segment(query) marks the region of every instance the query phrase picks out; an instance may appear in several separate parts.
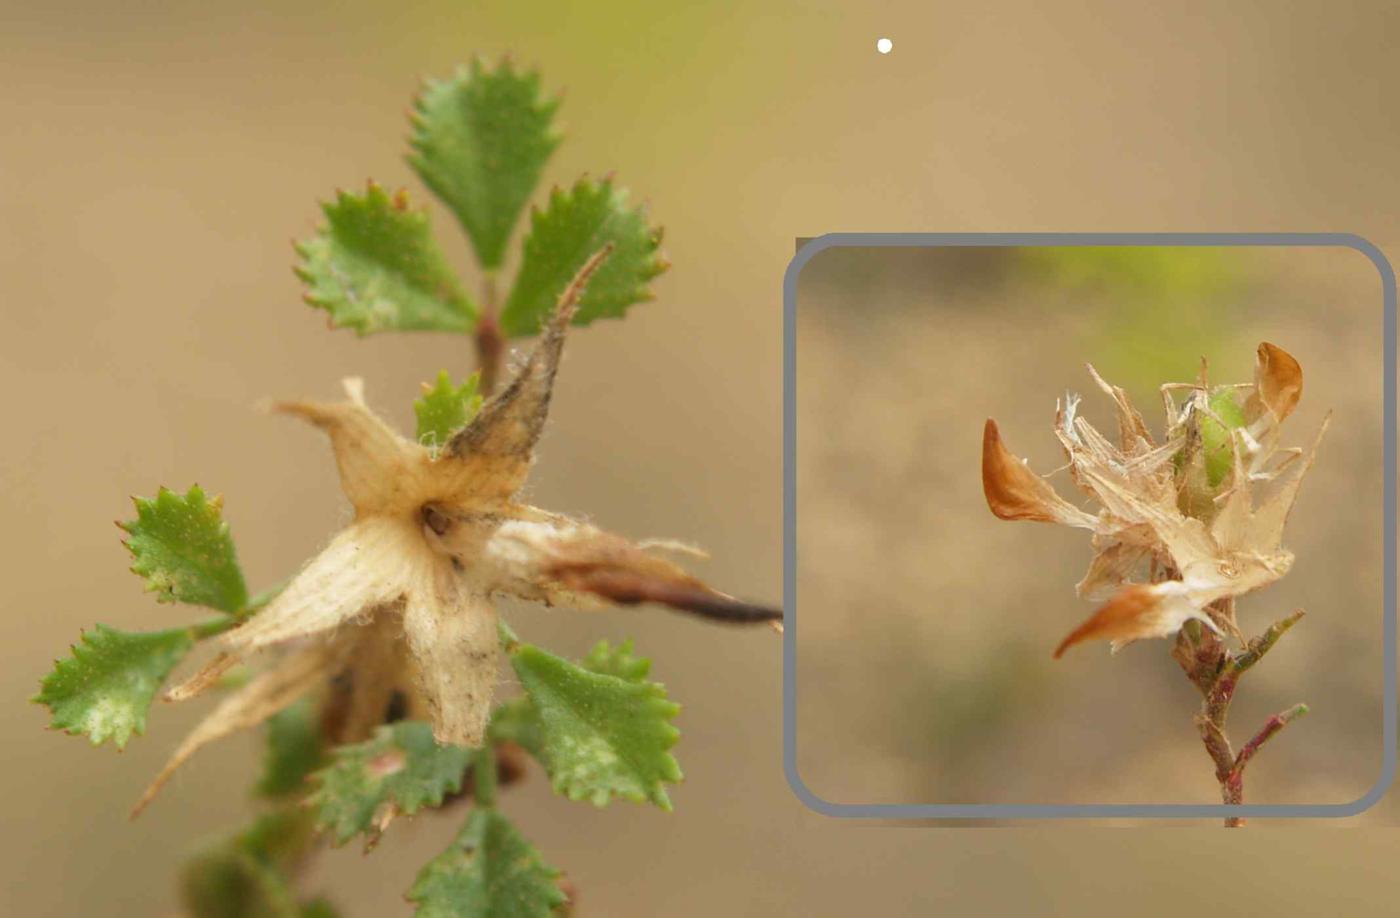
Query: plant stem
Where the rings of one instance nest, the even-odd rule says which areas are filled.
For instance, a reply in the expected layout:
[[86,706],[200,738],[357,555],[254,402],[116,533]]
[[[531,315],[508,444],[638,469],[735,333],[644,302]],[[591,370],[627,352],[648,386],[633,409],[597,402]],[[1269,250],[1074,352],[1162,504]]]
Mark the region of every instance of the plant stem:
[[475,333],[475,339],[480,376],[480,390],[483,396],[489,396],[493,393],[498,378],[504,347],[504,338],[500,329],[498,313],[499,309],[497,284],[494,272],[486,272],[482,282],[482,310]]
[[205,620],[190,627],[190,634],[197,640],[203,640],[223,633],[239,623],[240,619],[230,616],[220,616],[222,617]]
[[[1264,725],[1236,754],[1225,731],[1228,712],[1241,676],[1255,665],[1304,614],[1299,610],[1273,624],[1262,634],[1248,641],[1246,647],[1236,654],[1225,649],[1216,635],[1198,628],[1189,630],[1184,628],[1173,651],[1174,658],[1203,695],[1202,708],[1194,719],[1203,744],[1215,767],[1215,775],[1220,785],[1222,802],[1229,806],[1243,804],[1243,773],[1245,767],[1263,745],[1291,721],[1307,712],[1307,705],[1299,704],[1269,718]],[[1226,817],[1225,827],[1240,827],[1245,823],[1242,817]]]
[[472,766],[473,788],[474,797],[478,805],[490,807],[495,805],[497,796],[498,774],[495,748],[491,742],[485,742],[475,753]]
[[1245,766],[1263,744],[1275,735],[1293,720],[1309,711],[1307,704],[1299,703],[1280,713],[1270,717],[1256,735],[1247,742],[1236,757],[1233,771],[1234,775],[1241,775]]

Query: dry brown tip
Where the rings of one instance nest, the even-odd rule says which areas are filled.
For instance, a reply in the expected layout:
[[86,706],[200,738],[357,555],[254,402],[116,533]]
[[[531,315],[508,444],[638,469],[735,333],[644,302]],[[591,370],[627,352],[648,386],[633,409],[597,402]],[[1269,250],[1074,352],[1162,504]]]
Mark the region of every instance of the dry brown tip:
[[610,257],[615,248],[615,243],[609,241],[588,258],[562,293],[556,306],[555,324],[566,324],[572,318],[589,280],[597,269]]
[[984,492],[989,508],[994,515],[1003,520],[1032,520],[1058,523],[1062,517],[1054,511],[1055,498],[1049,486],[1007,449],[1001,439],[996,421],[988,417],[984,427],[982,458],[982,480]]
[[1093,639],[1117,640],[1129,640],[1153,633],[1143,620],[1159,603],[1160,599],[1148,584],[1131,584],[1124,587],[1084,622],[1072,631],[1058,646],[1052,656],[1058,660],[1071,646]]
[[1256,388],[1260,399],[1279,422],[1283,421],[1296,407],[1302,395],[1302,370],[1297,360],[1285,350],[1269,342],[1262,342],[1258,345],[1255,376]]
[[667,577],[624,568],[601,565],[567,563],[554,566],[548,573],[573,590],[589,593],[619,605],[630,606],[645,603],[654,603],[716,621],[744,624],[781,621],[783,610],[738,600],[712,589],[696,579],[683,576]]
[[163,695],[163,699],[168,702],[181,702],[198,696],[217,683],[229,669],[241,661],[238,655],[225,652],[221,652],[197,672],[185,681],[166,690]]

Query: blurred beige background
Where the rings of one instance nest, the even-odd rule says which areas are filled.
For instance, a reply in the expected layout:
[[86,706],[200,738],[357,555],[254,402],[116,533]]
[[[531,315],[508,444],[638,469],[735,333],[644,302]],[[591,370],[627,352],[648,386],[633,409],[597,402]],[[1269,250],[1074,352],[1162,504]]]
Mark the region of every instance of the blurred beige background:
[[[223,494],[250,581],[263,586],[289,573],[346,518],[324,442],[307,431],[251,410],[265,395],[327,395],[347,372],[367,376],[371,401],[406,426],[419,380],[470,361],[463,342],[432,336],[354,339],[300,304],[288,242],[316,225],[315,201],[371,176],[424,197],[400,157],[415,74],[444,72],[471,53],[511,51],[568,92],[562,114],[570,138],[549,167],[552,181],[614,169],[666,226],[672,269],[653,304],[573,339],[533,494],[540,504],[583,513],[625,534],[685,537],[713,549],[707,575],[738,594],[775,599],[780,585],[780,279],[796,238],[833,230],[1336,230],[1362,233],[1394,254],[1400,244],[1395,38],[1400,12],[1393,4],[836,3],[586,4],[19,4],[0,8],[0,302],[5,307],[0,382],[7,433],[0,471],[2,590],[5,829],[0,846],[0,913],[19,915],[167,915],[173,862],[202,840],[244,820],[256,740],[235,737],[202,754],[138,824],[125,821],[130,802],[199,710],[161,709],[123,755],[43,730],[44,711],[23,701],[83,626],[158,627],[181,619],[142,595],[109,521],[129,514],[126,496],[196,482]],[[1081,914],[1199,898],[1278,912],[1334,905],[1341,889],[1351,912],[1378,910],[1393,898],[1394,833],[1146,831],[1133,836],[1059,825],[979,832],[839,823],[803,810],[781,777],[779,644],[763,633],[723,630],[645,610],[594,618],[529,610],[513,616],[521,632],[564,652],[584,649],[596,636],[634,636],[685,709],[675,814],[619,804],[600,812],[552,797],[538,775],[508,801],[526,833],[577,882],[585,915],[901,914],[935,909]],[[337,851],[314,878],[354,915],[397,915],[416,867],[446,844],[460,816],[398,825],[374,856]],[[438,211],[438,232],[461,263],[466,251]],[[894,39],[890,56],[873,51],[878,36]],[[1029,427],[1012,441],[1030,453]]]
[[[1113,405],[1083,369],[1086,360],[1128,392],[1157,435],[1164,425],[1159,383],[1192,381],[1204,356],[1214,384],[1250,380],[1258,340],[1281,343],[1304,364],[1304,400],[1284,427],[1283,444],[1309,447],[1328,411],[1333,420],[1285,535],[1298,558],[1285,580],[1239,601],[1240,626],[1251,636],[1298,607],[1310,614],[1242,683],[1231,710],[1230,734],[1239,746],[1272,714],[1303,699],[1316,715],[1283,733],[1249,766],[1245,799],[1253,803],[1345,804],[1364,796],[1380,779],[1382,750],[1382,302],[1379,272],[1362,254],[1348,249],[1172,248],[913,249],[856,247],[824,250],[807,263],[798,283],[798,766],[810,790],[827,800],[848,803],[1218,803],[1219,790],[1193,721],[1201,699],[1169,655],[1173,641],[1144,641],[1110,657],[1106,643],[1088,644],[1055,661],[1050,651],[1096,607],[1073,594],[1092,554],[1087,533],[1050,526],[1005,524],[987,511],[979,462],[983,421],[996,416],[1008,447],[1049,479],[1066,499],[1097,512],[1070,481],[1053,428],[1057,401],[1069,390],[1082,396],[1079,414],[1116,439]],[[1363,818],[1380,820],[1390,809],[1382,805]]]

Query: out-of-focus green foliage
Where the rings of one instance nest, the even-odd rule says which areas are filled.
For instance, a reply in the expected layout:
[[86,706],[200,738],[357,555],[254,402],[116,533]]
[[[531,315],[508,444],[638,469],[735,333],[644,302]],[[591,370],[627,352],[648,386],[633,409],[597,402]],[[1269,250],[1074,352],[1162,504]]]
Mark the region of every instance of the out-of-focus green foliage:
[[1108,378],[1131,389],[1154,387],[1163,380],[1191,380],[1201,357],[1200,342],[1208,341],[1224,353],[1233,349],[1237,332],[1231,321],[1230,302],[1240,288],[1245,256],[1239,249],[1214,246],[1189,247],[1175,246],[1033,246],[1014,250],[1024,276],[1065,298],[1093,307],[1095,322],[1085,346],[1096,367]]
[[473,811],[461,833],[449,848],[423,867],[407,897],[418,905],[417,915],[427,918],[547,918],[565,902],[565,895],[556,883],[558,871],[544,863],[537,850],[495,808],[479,808]]
[[264,773],[256,789],[261,795],[275,798],[295,793],[305,787],[305,781],[309,774],[322,764],[324,752],[316,713],[309,699],[304,698],[274,715],[267,722],[267,750],[264,761]]
[[336,910],[324,899],[299,900],[292,875],[314,832],[312,813],[292,804],[264,814],[243,832],[210,846],[186,863],[180,877],[181,900],[186,912],[195,918],[335,918]]

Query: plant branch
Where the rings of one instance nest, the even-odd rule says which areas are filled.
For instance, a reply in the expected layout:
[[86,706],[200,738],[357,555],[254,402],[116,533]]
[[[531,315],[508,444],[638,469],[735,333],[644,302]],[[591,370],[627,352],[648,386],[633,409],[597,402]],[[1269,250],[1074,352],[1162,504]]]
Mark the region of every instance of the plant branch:
[[[1243,769],[1262,746],[1288,723],[1307,712],[1307,705],[1300,704],[1270,718],[1260,730],[1235,754],[1225,729],[1229,708],[1241,677],[1268,653],[1282,636],[1302,618],[1304,613],[1299,609],[1246,643],[1245,648],[1236,654],[1229,653],[1215,634],[1196,628],[1183,628],[1172,655],[1203,695],[1202,707],[1194,719],[1204,746],[1214,765],[1216,779],[1220,783],[1222,803],[1236,805],[1243,803]],[[1244,824],[1242,817],[1226,817],[1226,827],[1238,827]]]
[[[1195,720],[1203,742],[1216,767],[1216,776],[1223,786],[1233,769],[1235,761],[1235,754],[1222,728],[1203,714],[1198,714]],[[1237,802],[1226,799],[1226,803]]]
[[483,396],[489,397],[494,391],[499,374],[504,348],[504,338],[499,325],[499,308],[497,284],[494,272],[486,272],[482,284],[482,312],[476,327],[475,339],[480,379],[480,390]]
[[498,777],[496,753],[493,743],[485,742],[476,751],[472,767],[473,777],[473,794],[478,805],[488,807],[494,806],[497,798]]
[[1278,714],[1269,717],[1262,728],[1241,748],[1235,760],[1233,771],[1234,775],[1241,775],[1245,766],[1265,743],[1283,729],[1286,725],[1309,711],[1307,704],[1299,703]]
[[1306,614],[1300,609],[1279,621],[1274,623],[1262,634],[1249,641],[1247,648],[1232,661],[1232,668],[1237,676],[1252,667],[1271,649],[1281,636],[1295,625]]

